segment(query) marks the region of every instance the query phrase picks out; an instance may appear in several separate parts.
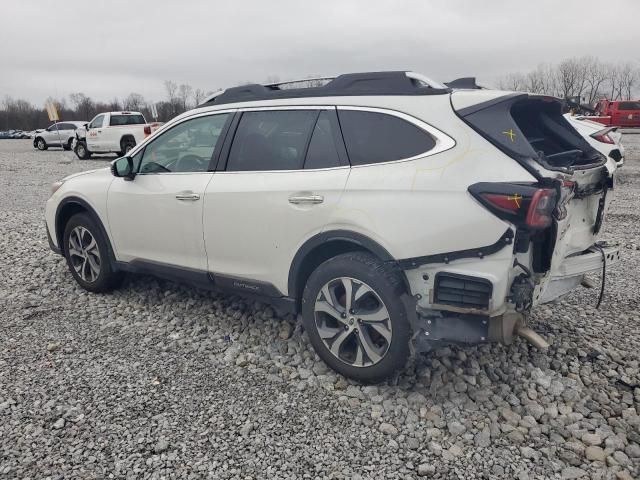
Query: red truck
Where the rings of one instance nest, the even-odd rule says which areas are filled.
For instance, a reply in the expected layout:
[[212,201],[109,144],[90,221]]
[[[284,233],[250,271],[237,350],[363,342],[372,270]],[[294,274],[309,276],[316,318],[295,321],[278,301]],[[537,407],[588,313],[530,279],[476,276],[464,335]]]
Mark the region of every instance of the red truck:
[[609,126],[621,127],[626,128],[640,127],[640,101],[611,101],[603,99],[596,104],[594,116],[589,116],[588,119]]

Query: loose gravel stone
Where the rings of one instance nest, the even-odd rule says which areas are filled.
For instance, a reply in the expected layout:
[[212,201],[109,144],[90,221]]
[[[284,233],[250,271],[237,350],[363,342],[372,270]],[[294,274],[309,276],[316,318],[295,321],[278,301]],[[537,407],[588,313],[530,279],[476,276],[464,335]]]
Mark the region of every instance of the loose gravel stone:
[[[122,288],[110,294],[90,294],[74,284],[64,259],[50,252],[41,219],[51,183],[73,173],[108,166],[109,156],[79,162],[69,151],[35,151],[28,141],[0,140],[0,331],[0,478],[144,478],[153,479],[234,478],[405,479],[418,477],[482,479],[594,478],[603,480],[640,478],[640,338],[637,288],[640,272],[640,135],[625,135],[626,163],[620,172],[602,237],[620,243],[623,261],[607,269],[607,284],[601,309],[594,309],[598,289],[579,289],[552,303],[535,308],[527,322],[552,344],[545,353],[517,338],[512,345],[449,346],[416,358],[406,371],[382,385],[365,386],[346,380],[329,369],[312,350],[298,319],[255,301],[201,290],[145,276],[128,276]],[[600,275],[590,275],[597,285]]]

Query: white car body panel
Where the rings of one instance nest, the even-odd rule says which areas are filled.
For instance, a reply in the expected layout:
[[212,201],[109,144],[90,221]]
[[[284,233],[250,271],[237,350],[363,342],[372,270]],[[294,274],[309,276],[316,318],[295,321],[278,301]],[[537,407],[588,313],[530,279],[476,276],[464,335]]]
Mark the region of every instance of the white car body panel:
[[[290,265],[297,250],[306,240],[323,231],[326,225],[332,223],[340,208],[342,194],[350,171],[347,166],[332,169],[258,172],[220,172],[215,174],[206,191],[204,214],[204,233],[209,261],[209,271],[273,284],[283,293],[288,294],[287,285]],[[317,204],[293,204],[289,202],[290,197],[318,195],[324,200]]]
[[[491,246],[509,229],[515,228],[486,209],[468,191],[469,185],[480,182],[536,183],[532,174],[468,126],[453,110],[504,97],[511,92],[480,90],[458,91],[451,95],[417,96],[357,96],[283,99],[197,108],[174,119],[137,145],[130,153],[132,157],[170,127],[193,116],[232,110],[311,108],[367,109],[395,114],[430,132],[436,139],[436,148],[423,155],[376,164],[313,170],[137,175],[133,181],[111,177],[105,170],[67,181],[47,202],[47,222],[55,244],[55,206],[64,196],[73,195],[90,200],[108,232],[118,261],[144,260],[267,283],[276,287],[283,295],[291,294],[288,285],[291,263],[298,249],[308,240],[323,231],[346,230],[367,236],[397,260]],[[514,256],[512,248],[504,248],[485,258],[463,258],[449,264],[431,263],[405,271],[412,295],[420,295],[419,305],[429,308],[435,274],[442,270],[489,279],[494,286],[488,316],[503,314],[508,307],[506,299],[515,274],[514,257],[526,265],[531,261],[529,253]],[[566,258],[591,246],[598,237],[591,231],[599,197],[594,196],[572,202],[569,216],[561,223],[551,269],[538,288],[538,303],[548,282],[566,268]],[[315,195],[324,198],[321,203],[300,206],[289,203],[290,196]],[[187,191],[201,196],[198,202],[180,202],[175,195]],[[585,182],[593,172],[576,172],[574,176]]]
[[[107,201],[110,232],[117,259],[121,261],[144,260],[192,269],[206,270],[207,262],[202,231],[203,199],[206,187],[214,173],[162,173],[137,175],[134,182],[118,178],[111,183]],[[192,194],[199,195],[200,199],[193,201],[176,199],[179,194]]]

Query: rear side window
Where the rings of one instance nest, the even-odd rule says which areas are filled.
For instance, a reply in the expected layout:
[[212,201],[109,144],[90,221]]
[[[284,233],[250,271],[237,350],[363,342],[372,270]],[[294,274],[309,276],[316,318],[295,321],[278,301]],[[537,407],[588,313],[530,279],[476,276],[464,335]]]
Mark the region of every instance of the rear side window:
[[134,125],[139,124],[146,124],[144,117],[141,115],[111,115],[110,120],[110,126]]
[[244,112],[238,126],[228,159],[227,171],[255,171],[278,170],[291,170],[302,169],[305,153],[318,112],[311,110],[281,110],[272,111]]
[[339,110],[339,119],[349,158],[352,165],[361,165],[378,163],[409,158],[426,152],[435,147],[435,141],[430,134],[403,119],[390,115],[381,113],[351,110]]
[[619,105],[618,110],[623,110],[627,111],[634,110],[640,110],[640,102],[620,102]]
[[314,129],[309,146],[304,166],[305,169],[312,169],[337,167],[341,165],[330,119],[330,114],[326,111],[322,111],[319,116]]

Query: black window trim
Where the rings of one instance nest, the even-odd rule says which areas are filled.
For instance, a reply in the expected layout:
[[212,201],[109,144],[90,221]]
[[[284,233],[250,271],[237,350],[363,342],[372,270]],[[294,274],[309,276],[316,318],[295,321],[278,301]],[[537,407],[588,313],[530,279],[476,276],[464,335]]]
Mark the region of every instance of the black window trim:
[[[451,136],[422,120],[407,113],[386,108],[350,105],[338,105],[337,110],[359,111],[384,114],[398,118],[409,123],[430,135],[435,140],[435,146],[431,149],[411,157],[391,160],[383,162],[369,163],[358,165],[351,164],[351,168],[363,168],[396,163],[412,161],[434,155],[448,150],[456,146],[456,142]],[[344,134],[342,134],[343,141],[344,146]]]
[[[215,170],[217,172],[233,174],[254,173],[277,173],[328,170],[350,167],[343,138],[339,126],[336,105],[279,105],[275,106],[258,106],[238,108],[236,116],[229,129],[219,156]],[[239,123],[243,114],[247,112],[276,111],[286,111],[289,110],[316,110],[317,114],[310,132],[306,145],[303,160],[302,168],[293,170],[262,170],[240,171],[228,171],[227,167],[230,151],[236,135]],[[330,115],[330,120],[340,162],[340,166],[312,169],[304,169],[309,146],[319,116],[322,111],[328,111]]]
[[[159,174],[166,175],[181,175],[199,173],[211,173],[215,171],[215,165],[224,146],[230,128],[237,116],[237,109],[223,109],[212,111],[202,112],[184,117],[174,123],[166,125],[154,135],[140,145],[140,148],[129,152],[129,157],[133,158],[137,154],[141,152],[142,156],[136,175],[155,175]],[[218,115],[221,114],[229,114],[221,133],[218,141],[215,146],[208,164],[207,170],[199,172],[151,172],[143,173],[139,172],[147,146],[154,142],[176,127],[186,122],[198,118]],[[220,144],[221,148],[215,148]],[[220,141],[222,138],[222,144]]]

